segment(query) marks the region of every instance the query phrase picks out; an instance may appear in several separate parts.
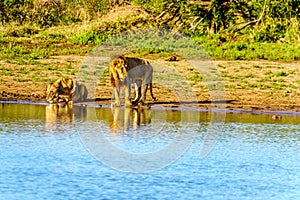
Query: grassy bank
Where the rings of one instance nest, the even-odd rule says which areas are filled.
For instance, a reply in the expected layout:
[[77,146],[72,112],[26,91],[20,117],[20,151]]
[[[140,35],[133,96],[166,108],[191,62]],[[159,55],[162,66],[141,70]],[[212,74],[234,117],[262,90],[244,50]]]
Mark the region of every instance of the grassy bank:
[[297,2],[290,0],[281,1],[277,0],[268,1],[264,0],[238,1],[225,0],[221,1],[155,0],[151,1],[137,0],[99,1],[87,0],[83,1],[57,0],[46,1],[36,0],[12,0],[0,2],[0,37],[1,49],[0,58],[8,60],[15,58],[17,63],[27,59],[29,63],[37,59],[60,55],[85,55],[93,48],[112,36],[128,30],[140,28],[163,28],[178,32],[192,38],[202,46],[213,59],[236,60],[256,60],[260,59],[274,61],[295,61],[300,59],[300,17]]
[[[300,57],[300,44],[298,40],[298,19],[294,18],[292,26],[276,32],[276,26],[271,26],[270,17],[264,16],[265,21],[261,20],[256,26],[249,26],[237,32],[229,30],[228,25],[212,31],[212,24],[216,25],[216,21],[206,22],[192,30],[187,24],[192,25],[187,19],[185,24],[172,23],[177,20],[171,16],[172,11],[171,7],[160,8],[157,4],[141,6],[141,1],[135,1],[135,4],[107,5],[111,9],[92,11],[84,17],[82,9],[78,9],[78,18],[63,18],[58,18],[51,24],[25,20],[21,22],[16,19],[3,23],[0,27],[0,96],[7,98],[32,99],[43,99],[46,84],[55,80],[59,77],[75,77],[85,57],[99,45],[116,34],[129,30],[135,30],[139,28],[166,28],[180,32],[187,37],[191,38],[207,52],[215,62],[225,86],[228,99],[239,100],[238,106],[247,105],[267,108],[267,104],[274,106],[279,105],[283,108],[298,108],[299,102],[300,71],[298,65]],[[209,99],[209,95],[206,88],[196,82],[202,82],[202,77],[189,68],[182,68],[188,79],[202,101]],[[134,52],[135,55],[154,59],[162,60],[173,53],[161,51],[162,47],[155,49],[141,49]],[[110,98],[110,87],[101,95]],[[180,67],[181,63],[174,63],[174,67]],[[101,80],[101,85],[105,87],[105,80]],[[183,4],[179,9],[187,9]],[[75,10],[67,10],[72,14]],[[252,97],[255,92],[256,98]],[[163,91],[161,87],[158,92]]]
[[[77,23],[69,25],[58,26],[46,28],[42,28],[31,25],[17,25],[11,24],[0,27],[0,57],[2,62],[17,65],[34,65],[38,66],[42,65],[40,60],[50,58],[54,56],[65,56],[70,55],[85,56],[93,49],[103,41],[115,34],[125,31],[125,27],[109,29],[110,26],[118,27],[122,21],[113,22],[113,23],[98,20],[81,23]],[[213,59],[224,60],[250,60],[289,61],[298,61],[300,58],[300,43],[295,43],[251,42],[236,40],[223,41],[219,34],[211,36],[196,36],[192,37]],[[140,52],[141,54],[152,53],[154,52]],[[67,67],[70,63],[66,63]]]
[[[82,12],[88,10],[86,6],[77,4],[73,9],[68,8],[68,17],[63,17],[54,13],[60,9],[65,8],[67,4],[40,4],[36,1],[32,1],[33,11],[26,13],[30,16],[39,16],[40,21],[29,22],[26,18],[22,21],[18,18],[10,19],[10,23],[4,23],[0,28],[0,69],[2,75],[15,77],[14,81],[24,82],[28,81],[37,82],[52,82],[54,79],[48,76],[44,78],[38,75],[40,70],[53,72],[61,76],[73,76],[77,73],[79,62],[70,60],[63,60],[51,62],[48,60],[60,56],[85,56],[97,46],[114,35],[129,30],[139,28],[159,28],[159,23],[154,13],[164,12],[157,4],[151,3],[140,6],[141,2],[137,1],[129,5],[121,5],[101,4],[102,12],[94,10],[89,12],[87,20],[82,17]],[[204,48],[205,51],[215,60],[263,60],[288,62],[300,60],[300,43],[294,39],[300,36],[295,32],[299,27],[295,18],[293,24],[279,40],[274,41],[274,38],[278,38],[281,33],[274,32],[270,37],[266,37],[266,33],[262,30],[268,23],[261,25],[252,30],[248,30],[248,34],[238,33],[231,33],[225,30],[212,34],[199,34],[200,28],[191,32],[186,28],[182,30],[184,35],[191,38]],[[157,54],[156,57],[167,56],[171,54],[162,54],[155,50],[137,50],[137,55]],[[45,14],[34,11],[39,6],[43,6],[50,11],[48,18]],[[70,20],[75,12],[74,8],[78,8],[77,19]],[[170,12],[169,8],[164,4],[166,10],[165,15]],[[25,78],[16,78],[20,75],[29,75]],[[53,24],[48,24],[42,23],[46,19]],[[23,4],[23,9],[31,5]],[[172,28],[166,25],[165,28]],[[187,9],[183,4],[183,9]],[[57,17],[52,19],[50,16]],[[172,19],[167,22],[171,23]],[[21,4],[13,4],[16,6]]]

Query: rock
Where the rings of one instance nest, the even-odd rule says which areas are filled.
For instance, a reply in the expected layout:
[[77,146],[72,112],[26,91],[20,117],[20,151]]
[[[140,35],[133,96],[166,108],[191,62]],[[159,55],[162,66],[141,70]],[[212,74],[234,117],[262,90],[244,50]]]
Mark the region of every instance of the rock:
[[272,119],[277,120],[283,118],[279,115],[274,115],[273,114]]
[[173,55],[168,58],[164,60],[166,61],[170,61],[170,62],[174,61],[178,61],[178,58],[174,55]]

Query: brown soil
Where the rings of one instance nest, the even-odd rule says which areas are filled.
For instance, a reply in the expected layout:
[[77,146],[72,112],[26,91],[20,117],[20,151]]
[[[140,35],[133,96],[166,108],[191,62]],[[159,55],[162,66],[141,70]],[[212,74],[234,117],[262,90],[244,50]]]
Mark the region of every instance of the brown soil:
[[[300,91],[299,87],[300,81],[300,72],[299,63],[285,63],[261,61],[214,61],[224,84],[226,97],[219,102],[220,108],[225,108],[229,110],[262,111],[285,111],[300,112]],[[18,82],[12,77],[1,73],[0,100],[20,100],[45,102],[45,93],[47,82]],[[170,107],[195,106],[209,109],[213,105],[209,90],[203,86],[204,84],[192,79],[194,72],[184,71],[181,73],[189,80],[196,95],[198,102],[184,102],[179,104],[178,99],[171,91],[158,84],[154,84],[153,91],[158,100],[154,105],[166,106]],[[111,101],[111,88],[108,77],[105,82],[98,86],[96,90],[96,97],[89,97],[93,99],[97,98],[95,103],[108,106]],[[65,57],[53,58],[45,61],[46,63],[57,62],[65,59],[78,61],[76,64],[77,69],[81,64],[80,60],[84,60],[84,57],[74,56],[73,58]],[[169,62],[162,60],[154,61],[159,62],[178,68],[185,65],[184,61]],[[149,105],[153,104],[150,95],[146,98],[149,100]],[[52,78],[57,78],[61,75],[59,73],[56,75],[52,75]],[[10,68],[9,64],[2,63],[2,66]],[[26,75],[18,74],[19,78],[26,77]],[[51,76],[47,74],[40,72],[46,76]]]

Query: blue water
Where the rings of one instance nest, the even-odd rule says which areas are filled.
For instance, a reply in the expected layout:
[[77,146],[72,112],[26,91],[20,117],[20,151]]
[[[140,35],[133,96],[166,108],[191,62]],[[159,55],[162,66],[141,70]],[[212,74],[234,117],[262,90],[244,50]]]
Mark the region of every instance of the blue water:
[[[189,112],[191,116],[200,115],[200,121],[196,123],[192,117],[190,121],[182,120],[180,111],[173,111],[163,112],[164,128],[158,133],[151,137],[147,134],[137,137],[133,134],[143,134],[150,126],[155,127],[159,120],[149,119],[149,113],[155,117],[155,111],[146,111],[146,121],[138,125],[137,132],[133,132],[134,126],[131,122],[128,130],[115,133],[109,132],[109,125],[113,118],[110,109],[99,109],[95,110],[88,108],[86,113],[77,118],[68,114],[65,110],[57,112],[51,117],[45,105],[32,105],[2,104],[0,111],[0,199],[300,199],[300,185],[299,116],[284,116],[280,121],[272,120],[270,115],[227,114],[222,133],[217,139],[217,143],[207,156],[201,159],[198,154],[205,137],[205,133],[209,124],[209,113]],[[176,134],[191,134],[192,130],[196,133],[192,143],[184,154],[175,161],[162,169],[147,173],[130,173],[113,169],[104,163],[90,151],[77,124],[89,124],[86,130],[98,126],[101,130],[105,130],[108,140],[121,148],[135,152],[137,148],[146,148],[142,151],[152,151],[153,145],[164,145],[176,137]],[[92,119],[90,115],[93,111],[97,113],[97,120]],[[122,123],[118,125],[119,129],[124,128]],[[175,130],[188,130],[184,133]],[[157,119],[161,116],[157,110]]]

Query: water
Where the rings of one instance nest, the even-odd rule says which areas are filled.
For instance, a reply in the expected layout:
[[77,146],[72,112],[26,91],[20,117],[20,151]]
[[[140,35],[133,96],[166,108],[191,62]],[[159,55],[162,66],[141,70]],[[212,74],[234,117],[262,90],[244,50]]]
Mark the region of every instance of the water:
[[[110,109],[77,107],[69,108],[40,105],[8,104],[0,104],[0,199],[300,199],[300,185],[299,116],[284,116],[279,120],[273,120],[271,115],[227,114],[221,133],[212,137],[206,137],[214,114],[189,111],[141,110],[114,110],[114,114]],[[189,144],[185,152],[175,160],[160,169],[147,173],[137,173],[133,170],[154,169],[184,148],[180,149],[185,144]],[[208,138],[217,141],[207,156],[200,159],[199,152]],[[103,137],[111,144],[110,148],[122,150],[125,156],[129,161],[121,157],[117,158],[113,151],[109,151],[100,146],[105,143]],[[149,154],[155,156],[154,160],[141,159],[137,160],[127,156],[132,154],[134,158],[140,158],[143,154],[147,159]],[[179,143],[185,138],[192,138],[192,143]],[[150,153],[166,149],[161,156]],[[177,145],[165,148],[174,141],[182,145]]]

